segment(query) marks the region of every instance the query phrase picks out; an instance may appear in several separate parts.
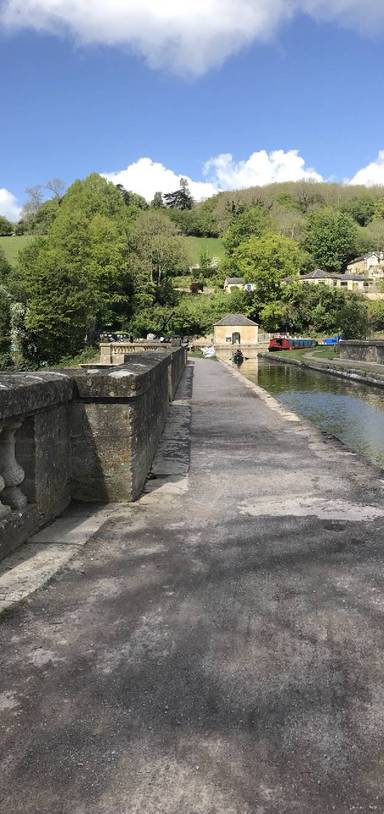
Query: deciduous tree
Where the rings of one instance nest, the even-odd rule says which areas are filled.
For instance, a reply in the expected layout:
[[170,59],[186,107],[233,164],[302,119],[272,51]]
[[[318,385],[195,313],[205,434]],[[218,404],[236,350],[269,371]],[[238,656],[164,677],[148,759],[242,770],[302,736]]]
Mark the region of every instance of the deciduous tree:
[[311,213],[308,218],[305,232],[304,247],[312,257],[316,265],[327,271],[339,272],[343,270],[350,259],[356,256],[357,239],[358,234],[356,225],[350,216],[342,212],[333,210],[329,208],[323,208]]

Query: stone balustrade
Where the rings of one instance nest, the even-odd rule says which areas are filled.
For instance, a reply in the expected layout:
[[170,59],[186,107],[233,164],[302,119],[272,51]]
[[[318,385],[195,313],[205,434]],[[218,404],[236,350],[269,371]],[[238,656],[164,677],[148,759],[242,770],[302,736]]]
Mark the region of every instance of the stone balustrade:
[[172,351],[148,352],[125,356],[125,362],[119,366],[80,368],[58,372],[0,374],[0,559],[23,542],[35,531],[58,516],[73,499],[85,502],[128,502],[137,499],[145,484],[167,416],[169,400],[173,398],[186,363],[186,350],[179,348]]
[[161,342],[158,341],[121,342],[103,343],[100,344],[100,364],[120,364],[126,355],[137,353],[163,351],[171,351],[180,346],[172,343]]

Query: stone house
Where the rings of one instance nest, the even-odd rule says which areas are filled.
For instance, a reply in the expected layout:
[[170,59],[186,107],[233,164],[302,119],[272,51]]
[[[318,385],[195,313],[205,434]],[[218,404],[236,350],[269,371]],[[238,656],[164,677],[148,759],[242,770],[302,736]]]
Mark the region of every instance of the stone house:
[[[252,349],[257,350],[259,343],[259,328],[258,324],[246,317],[240,314],[228,314],[214,325],[214,346],[218,355],[228,356],[228,350],[231,354],[234,345],[246,351],[246,355],[249,356]],[[220,350],[224,352],[221,355]]]
[[[357,291],[363,294],[367,294],[369,289],[375,281],[363,275],[330,273],[317,269],[308,274],[296,278],[300,283],[314,285],[324,284],[333,288],[342,288],[349,291]],[[293,278],[286,278],[284,282],[291,282]]]
[[356,258],[347,265],[347,272],[351,274],[357,274],[366,275],[370,278],[377,280],[384,279],[384,252],[371,252],[364,256]]
[[233,277],[227,277],[224,282],[224,291],[227,293],[231,293],[231,291],[236,289],[240,290],[244,289],[245,282],[243,278]]

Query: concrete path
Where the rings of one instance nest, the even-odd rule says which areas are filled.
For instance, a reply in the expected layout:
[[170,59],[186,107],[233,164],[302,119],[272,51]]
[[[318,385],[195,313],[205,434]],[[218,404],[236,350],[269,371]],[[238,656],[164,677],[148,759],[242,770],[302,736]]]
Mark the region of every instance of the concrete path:
[[116,509],[56,580],[0,622],[1,811],[11,814],[310,814],[384,811],[384,499],[381,473],[278,406],[273,400],[216,361],[196,361],[187,374],[194,373],[191,440],[191,466],[188,474],[190,406],[187,380],[173,408],[148,491],[136,505]]

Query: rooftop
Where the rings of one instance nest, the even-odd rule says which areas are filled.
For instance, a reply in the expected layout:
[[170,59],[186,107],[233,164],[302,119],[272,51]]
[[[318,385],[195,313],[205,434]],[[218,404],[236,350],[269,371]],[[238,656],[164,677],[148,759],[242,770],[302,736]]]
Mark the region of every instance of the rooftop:
[[219,321],[215,323],[215,326],[257,326],[257,323],[248,318],[241,314],[227,314]]
[[244,282],[244,278],[234,277],[226,277],[224,285],[243,285],[245,281]]
[[323,279],[342,280],[346,281],[350,280],[355,281],[366,281],[368,280],[367,276],[363,275],[359,275],[342,273],[332,273],[324,271],[320,269],[316,269],[316,270],[308,274],[302,275],[298,278],[302,280],[319,279]]

